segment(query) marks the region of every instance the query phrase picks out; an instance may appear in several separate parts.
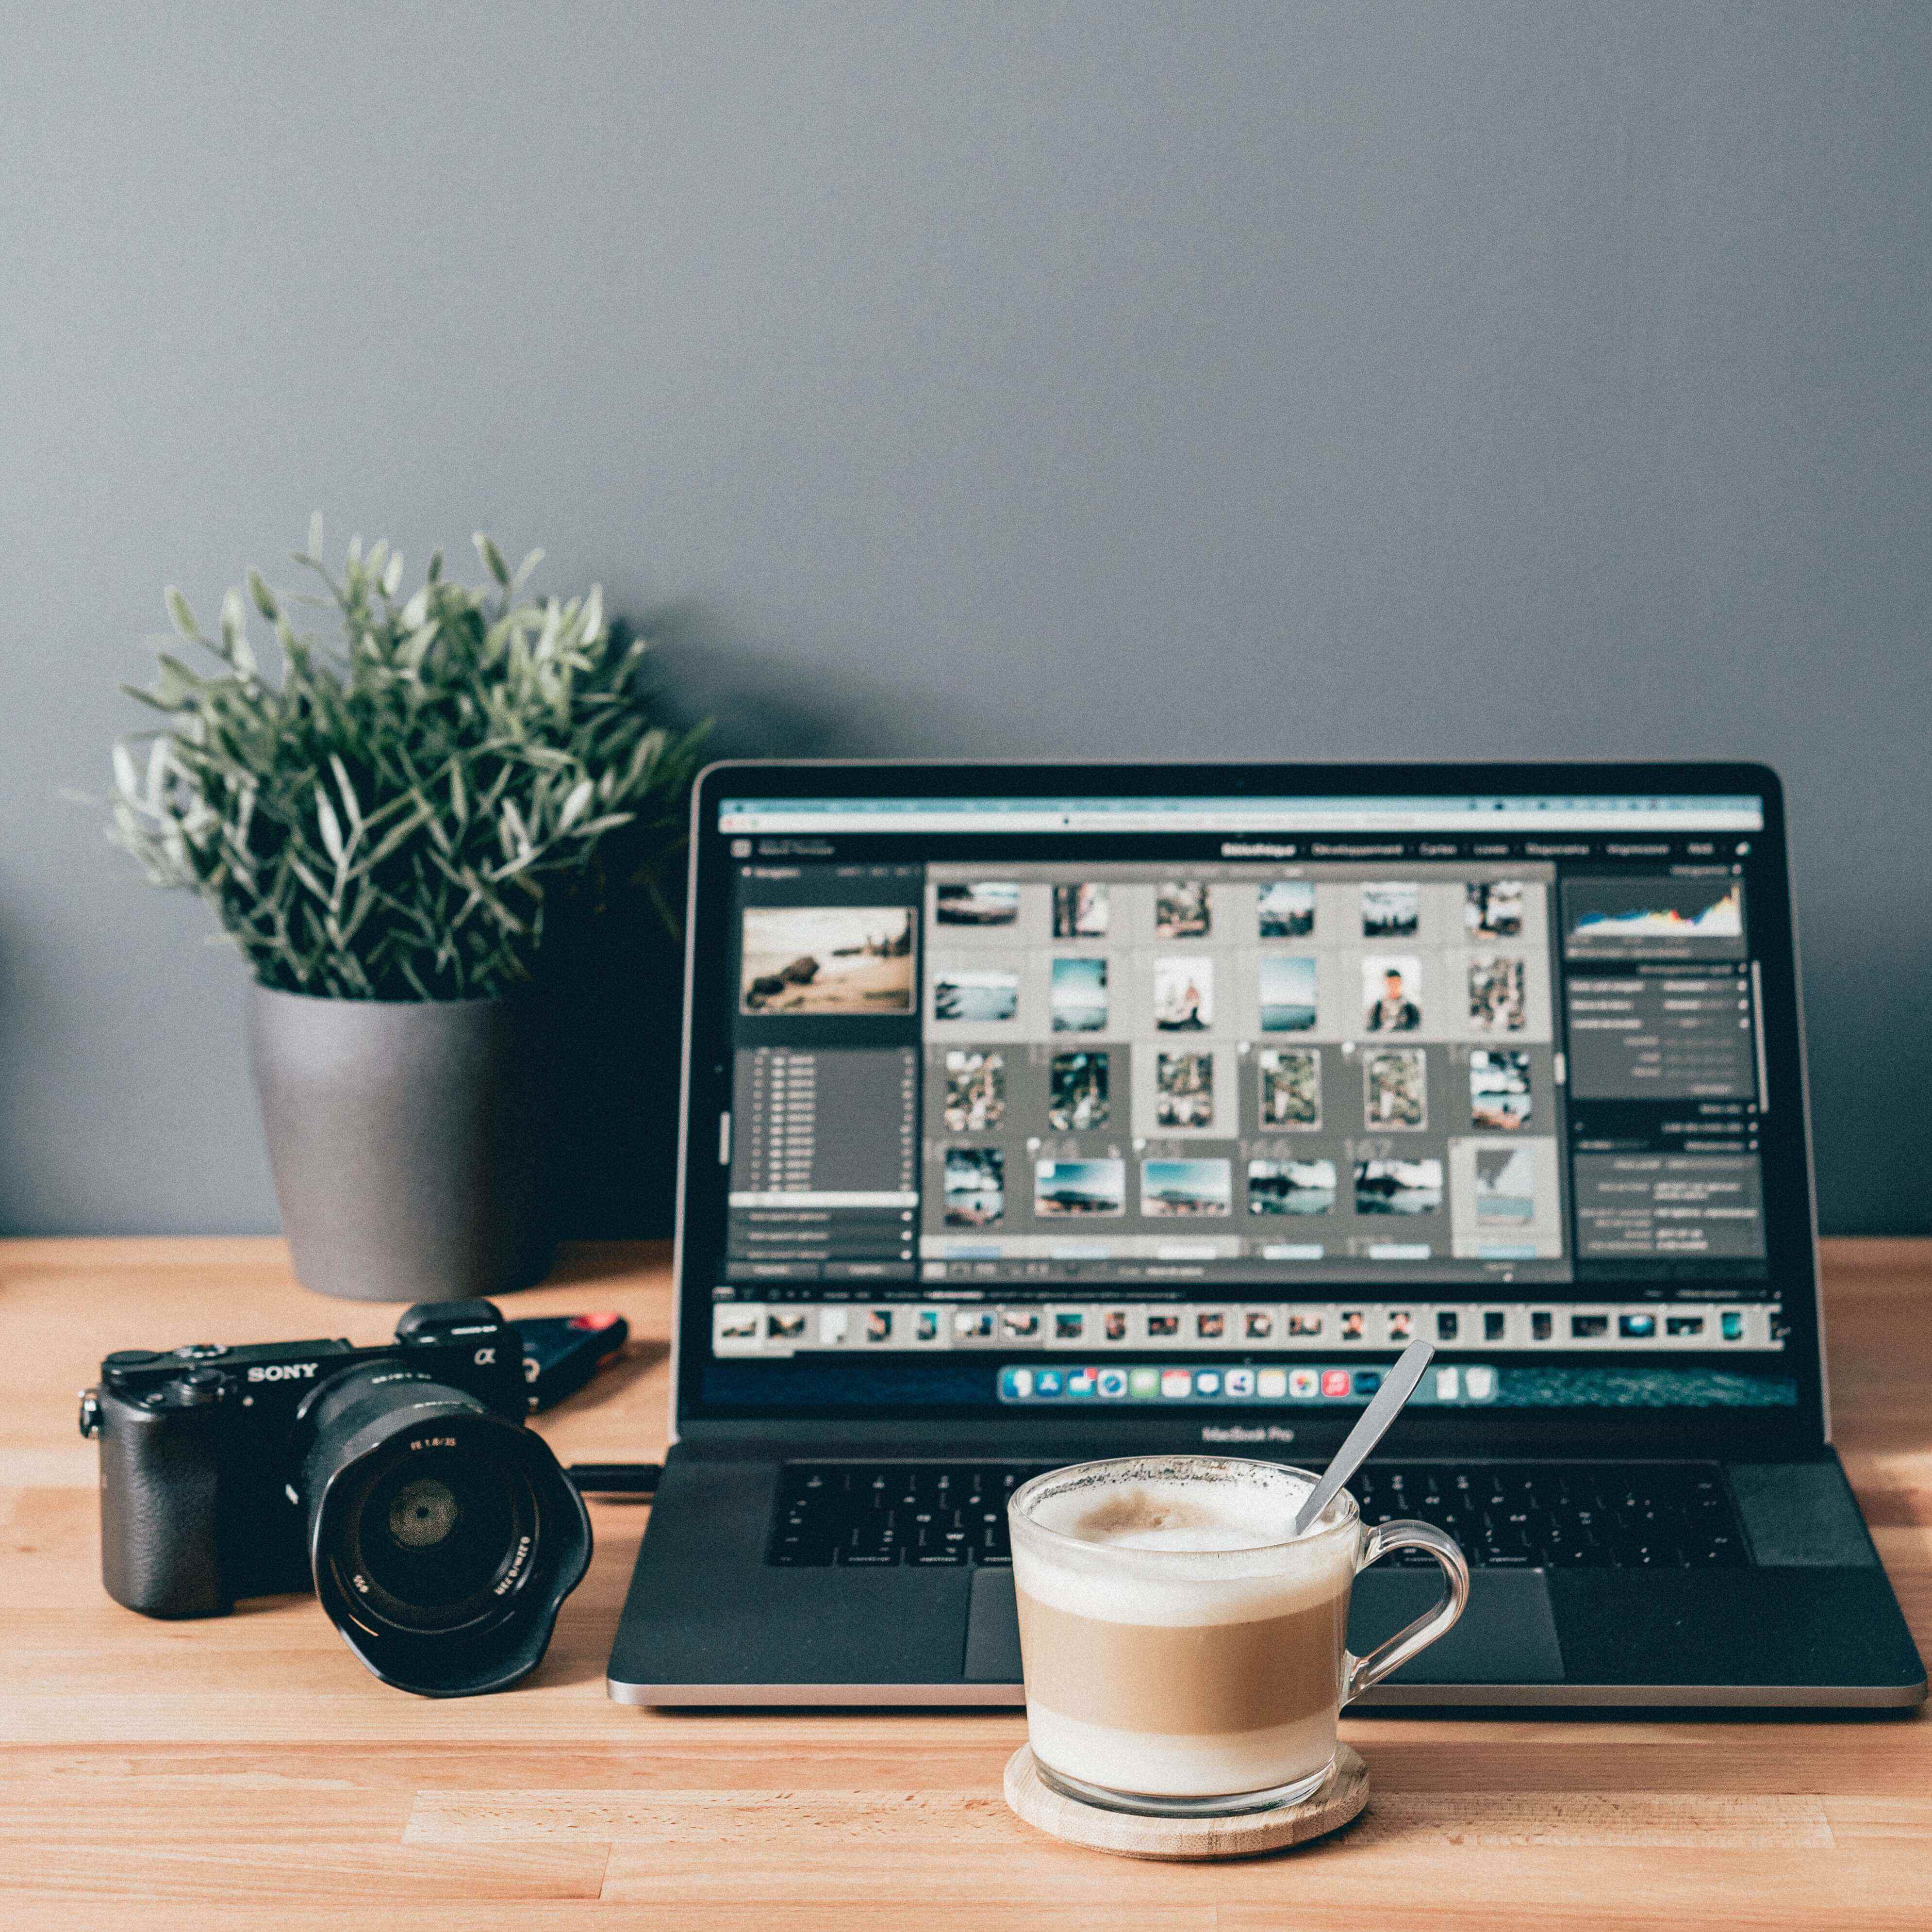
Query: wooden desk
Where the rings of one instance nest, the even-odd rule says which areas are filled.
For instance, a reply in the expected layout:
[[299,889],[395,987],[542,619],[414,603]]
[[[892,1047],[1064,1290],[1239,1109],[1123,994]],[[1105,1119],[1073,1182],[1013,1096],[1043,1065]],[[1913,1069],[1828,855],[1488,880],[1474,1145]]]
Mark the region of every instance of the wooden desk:
[[[1371,1813],[1334,1845],[1277,1859],[1214,1868],[1140,1865],[1058,1846],[1012,1820],[999,1796],[1001,1766],[1024,1733],[1019,1713],[662,1714],[611,1706],[602,1688],[606,1654],[646,1512],[640,1504],[594,1504],[598,1553],[538,1676],[509,1694],[452,1702],[421,1701],[378,1685],[309,1600],[278,1600],[219,1621],[160,1624],[120,1609],[98,1584],[94,1449],[75,1433],[75,1393],[112,1347],[388,1334],[394,1310],[324,1301],[293,1284],[279,1243],[240,1240],[0,1243],[0,1924],[39,1928],[118,1922],[295,1928],[344,1919],[412,1928],[840,1926],[1244,1928],[1306,1926],[1932,1925],[1932,1726],[1922,1720],[1594,1724],[1358,1719],[1344,1725],[1375,1780]],[[1923,1649],[1932,1641],[1932,1242],[1834,1244],[1827,1269],[1839,1442]],[[632,1322],[633,1358],[542,1422],[566,1460],[654,1457],[664,1440],[669,1282],[662,1250],[583,1247],[519,1311],[620,1308]]]

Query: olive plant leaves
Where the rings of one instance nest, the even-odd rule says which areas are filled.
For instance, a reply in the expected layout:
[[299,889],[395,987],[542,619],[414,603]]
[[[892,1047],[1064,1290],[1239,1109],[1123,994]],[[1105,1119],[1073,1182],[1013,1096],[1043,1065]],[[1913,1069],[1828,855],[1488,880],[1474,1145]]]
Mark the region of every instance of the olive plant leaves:
[[[218,661],[207,676],[165,652],[152,688],[130,692],[165,721],[116,744],[111,838],[136,856],[153,883],[200,893],[268,986],[351,999],[429,1000],[494,997],[534,976],[554,894],[593,874],[609,835],[623,827],[653,900],[666,906],[659,875],[682,844],[682,808],[704,733],[654,724],[640,674],[647,644],[613,634],[596,587],[580,599],[532,601],[524,589],[543,554],[533,550],[514,573],[487,536],[473,539],[492,588],[477,591],[446,580],[438,552],[420,586],[401,601],[404,561],[386,543],[351,543],[339,577],[325,565],[320,517],[296,561],[318,578],[342,634],[334,649],[298,633],[287,607],[255,570],[224,598],[215,636],[205,636],[179,590],[164,593],[175,631]],[[265,674],[249,632],[250,609],[272,632],[281,664],[279,681]]]

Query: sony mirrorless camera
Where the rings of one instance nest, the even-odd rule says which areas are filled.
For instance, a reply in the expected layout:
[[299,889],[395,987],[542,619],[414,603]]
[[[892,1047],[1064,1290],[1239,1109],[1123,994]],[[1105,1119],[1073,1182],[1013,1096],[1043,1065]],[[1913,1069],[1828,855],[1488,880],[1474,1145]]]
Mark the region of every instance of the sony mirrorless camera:
[[488,1301],[418,1304],[402,1316],[392,1345],[362,1348],[338,1339],[232,1348],[199,1342],[164,1352],[119,1351],[102,1362],[99,1387],[82,1392],[81,1431],[100,1439],[103,1580],[110,1594],[128,1607],[160,1618],[220,1616],[240,1599],[312,1588],[356,1654],[382,1681],[424,1696],[464,1696],[507,1688],[542,1660],[562,1602],[586,1574],[592,1538],[585,1505],[542,1438],[522,1425],[527,1399],[519,1332]]

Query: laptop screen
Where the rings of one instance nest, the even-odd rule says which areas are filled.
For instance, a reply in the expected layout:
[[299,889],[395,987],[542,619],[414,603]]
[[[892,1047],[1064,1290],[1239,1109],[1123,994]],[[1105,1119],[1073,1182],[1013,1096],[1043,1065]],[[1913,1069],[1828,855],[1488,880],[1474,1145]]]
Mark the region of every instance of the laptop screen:
[[1194,1412],[1208,1439],[1249,1440],[1271,1414],[1359,1406],[1401,1346],[1424,1335],[1438,1352],[1417,1402],[1456,1409],[1782,1408],[1798,1402],[1788,1318],[1770,1263],[1763,1138],[1775,1094],[1767,1066],[1765,932],[1787,953],[1781,855],[1767,852],[1766,800],[1755,794],[767,796],[744,766],[709,794],[720,944],[695,981],[718,1074],[713,1107],[694,1090],[686,1162],[694,1176],[685,1252],[709,1297],[699,1399],[731,1411]]

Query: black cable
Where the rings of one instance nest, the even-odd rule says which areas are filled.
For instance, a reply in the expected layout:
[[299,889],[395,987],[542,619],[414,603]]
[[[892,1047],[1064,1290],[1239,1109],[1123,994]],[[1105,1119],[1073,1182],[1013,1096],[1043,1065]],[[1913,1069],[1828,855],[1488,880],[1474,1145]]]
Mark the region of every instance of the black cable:
[[654,1494],[662,1474],[661,1465],[587,1463],[568,1465],[564,1473],[581,1493],[600,1495],[649,1496]]

